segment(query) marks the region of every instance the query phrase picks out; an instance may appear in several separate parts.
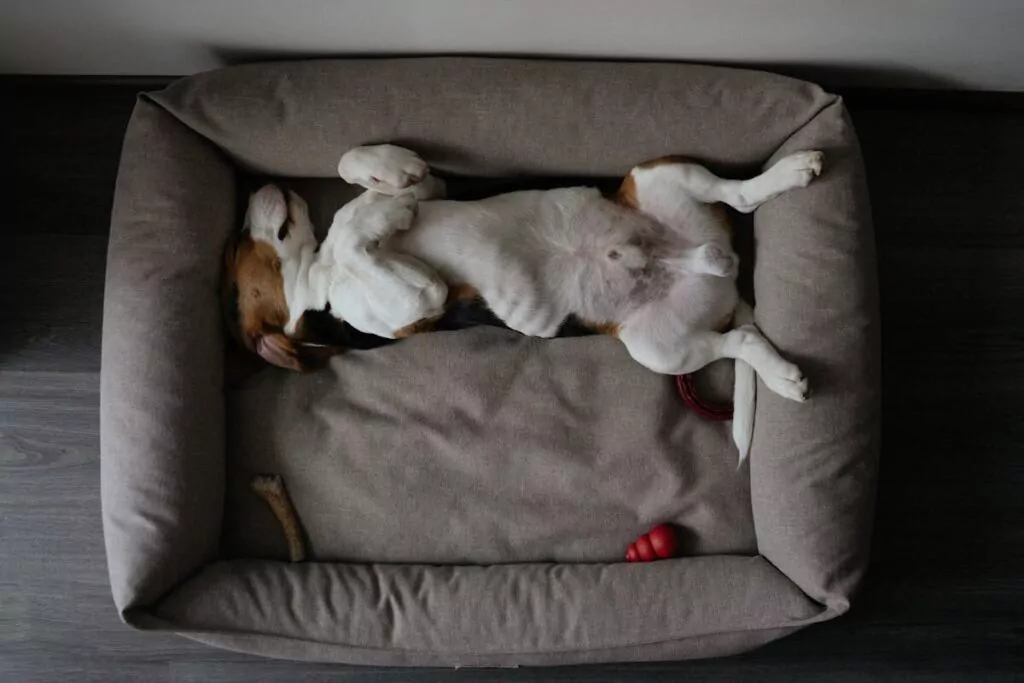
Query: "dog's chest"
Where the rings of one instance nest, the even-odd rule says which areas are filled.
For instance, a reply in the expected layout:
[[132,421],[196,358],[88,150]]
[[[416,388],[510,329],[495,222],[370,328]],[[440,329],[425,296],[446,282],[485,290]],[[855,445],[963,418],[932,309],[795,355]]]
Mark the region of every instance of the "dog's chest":
[[544,259],[565,235],[576,205],[596,189],[577,188],[566,190],[517,192],[477,201],[454,201],[442,200],[421,202],[412,229],[394,237],[388,246],[420,259],[437,269],[451,283],[486,284],[487,274],[506,269],[525,268],[531,270],[541,267]]

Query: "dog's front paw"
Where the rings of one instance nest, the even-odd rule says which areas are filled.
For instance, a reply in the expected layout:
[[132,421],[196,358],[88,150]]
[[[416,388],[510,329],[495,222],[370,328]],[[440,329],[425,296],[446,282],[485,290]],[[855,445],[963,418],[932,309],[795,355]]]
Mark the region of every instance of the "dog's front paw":
[[381,145],[357,147],[344,154],[338,164],[339,175],[346,181],[385,194],[398,194],[427,177],[429,169],[425,161],[414,152],[398,146],[385,144]]
[[805,151],[792,154],[779,161],[772,170],[778,174],[780,185],[788,188],[805,187],[822,172],[824,158],[824,153],[819,151]]
[[247,215],[247,222],[250,229],[259,236],[268,239],[283,225],[288,218],[288,206],[284,194],[280,188],[275,185],[269,184],[262,187],[250,197]]

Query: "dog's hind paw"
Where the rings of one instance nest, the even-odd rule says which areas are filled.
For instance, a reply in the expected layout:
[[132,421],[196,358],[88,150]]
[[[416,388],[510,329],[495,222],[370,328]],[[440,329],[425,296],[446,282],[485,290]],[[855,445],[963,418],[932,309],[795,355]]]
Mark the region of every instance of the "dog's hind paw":
[[781,372],[777,374],[762,374],[761,379],[770,390],[783,397],[798,402],[805,402],[809,396],[809,387],[807,379],[795,365],[787,363],[787,367]]
[[816,177],[821,173],[824,161],[824,153],[817,151],[805,151],[792,154],[784,158],[775,164],[771,170],[778,175],[778,183],[784,188],[788,189],[807,186]]

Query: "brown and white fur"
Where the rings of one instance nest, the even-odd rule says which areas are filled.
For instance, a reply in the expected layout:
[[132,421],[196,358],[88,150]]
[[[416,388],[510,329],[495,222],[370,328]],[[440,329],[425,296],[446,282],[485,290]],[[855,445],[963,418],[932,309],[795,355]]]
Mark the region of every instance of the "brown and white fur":
[[411,151],[388,145],[356,148],[343,156],[338,169],[343,178],[368,190],[339,211],[319,251],[303,200],[268,186],[253,195],[247,217],[247,234],[228,248],[225,291],[237,338],[269,362],[300,370],[341,349],[309,342],[302,325],[308,311],[329,310],[338,318],[348,309],[364,331],[392,339],[428,329],[447,303],[468,293],[479,296],[505,325],[526,335],[552,338],[570,316],[620,340],[637,362],[657,373],[674,375],[692,372],[720,358],[737,359],[734,435],[742,460],[747,454],[752,430],[754,371],[771,391],[798,402],[807,398],[807,381],[796,366],[782,358],[757,329],[735,286],[738,259],[730,245],[730,227],[721,203],[745,213],[784,192],[806,186],[822,169],[823,154],[811,151],[788,156],[757,177],[744,181],[720,179],[695,162],[669,156],[634,167],[611,198],[585,187],[511,193],[477,201],[440,201],[444,185],[429,175],[426,164]]

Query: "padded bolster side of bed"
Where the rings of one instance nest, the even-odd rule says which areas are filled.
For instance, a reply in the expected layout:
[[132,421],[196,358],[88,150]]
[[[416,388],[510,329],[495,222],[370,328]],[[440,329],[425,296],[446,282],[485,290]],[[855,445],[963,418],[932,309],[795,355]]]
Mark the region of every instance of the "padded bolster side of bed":
[[259,653],[355,663],[401,665],[470,665],[555,664],[715,655],[745,650],[782,634],[834,616],[832,612],[807,597],[763,557],[713,556],[639,564],[512,564],[481,566],[375,565],[332,563],[297,564],[252,560],[217,562],[162,601],[143,625],[155,628],[186,627],[203,640]]
[[[190,631],[195,638],[242,650],[319,660],[385,663],[554,663],[703,656],[740,651],[841,611],[864,569],[877,444],[877,328],[871,235],[856,143],[838,101],[811,84],[759,72],[674,64],[583,63],[464,58],[333,60],[235,67],[188,78],[140,102],[128,133],[115,204],[105,312],[102,429],[105,534],[116,603],[136,626]],[[783,152],[822,146],[829,155],[826,172],[813,186],[769,202],[757,212],[757,315],[769,337],[805,366],[817,393],[807,405],[786,404],[761,389],[751,462],[753,508],[761,558],[696,558],[646,565],[514,565],[490,567],[365,566],[346,564],[289,566],[271,562],[214,563],[223,494],[223,406],[215,281],[221,249],[234,217],[232,164],[278,175],[333,177],[339,153],[355,145],[386,141],[409,145],[442,170],[473,175],[619,175],[636,162],[674,152],[714,161],[727,170],[756,167]]]
[[235,220],[235,173],[218,149],[142,96],[127,128],[115,193],[106,277],[101,371],[101,481],[104,533],[112,591],[119,611],[149,605],[215,558],[220,535],[224,490],[224,403],[222,394],[223,350],[217,283],[223,244]]
[[827,153],[822,175],[807,188],[787,193],[763,205],[755,213],[756,261],[754,279],[757,324],[784,355],[797,362],[810,381],[811,397],[804,405],[786,401],[759,385],[750,463],[752,508],[759,551],[812,597],[841,614],[866,571],[872,525],[880,434],[880,341],[875,250],[867,190],[857,139],[841,100],[836,100],[793,134],[765,165],[796,151],[818,149]]
[[280,176],[336,177],[337,160],[344,151],[362,144],[389,142],[416,149],[438,170],[474,176],[546,175],[550,176],[623,175],[636,163],[674,153],[747,168],[762,164],[785,139],[834,99],[815,85],[776,74],[708,66],[658,63],[582,62],[491,58],[442,57],[430,58],[313,60],[236,66],[185,78],[152,97],[199,134],[212,140],[244,168]]

